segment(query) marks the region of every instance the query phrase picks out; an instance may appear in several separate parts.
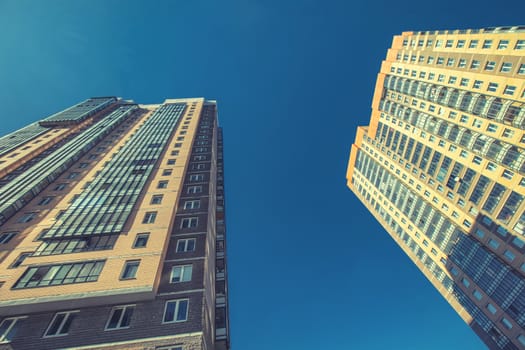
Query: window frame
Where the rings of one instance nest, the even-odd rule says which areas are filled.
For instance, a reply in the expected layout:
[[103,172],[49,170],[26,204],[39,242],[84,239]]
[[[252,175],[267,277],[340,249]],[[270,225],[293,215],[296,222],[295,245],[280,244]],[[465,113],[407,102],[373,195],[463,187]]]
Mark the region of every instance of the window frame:
[[138,269],[140,265],[140,259],[135,259],[133,260],[126,260],[123,266],[123,268],[119,279],[122,280],[132,280],[138,278],[136,277],[137,275]]
[[[172,284],[188,282],[192,282],[193,270],[193,264],[188,264],[186,265],[174,265],[171,270],[169,283]],[[179,279],[178,281],[174,281],[174,274],[177,269],[179,269]],[[186,274],[187,270],[189,270],[189,279],[184,279],[184,278]]]
[[[162,324],[167,324],[184,322],[188,321],[189,309],[189,298],[186,298],[182,299],[178,299],[166,300],[162,319]],[[179,311],[180,303],[182,302],[186,302],[186,314],[184,319],[182,320],[177,320]],[[168,309],[168,305],[174,303],[175,303],[175,307],[173,311],[173,320],[166,321],[166,313]]]
[[[129,305],[114,306],[111,310],[107,321],[105,326],[104,331],[110,331],[115,330],[126,329],[130,328],[132,318],[136,304],[131,304]],[[112,320],[114,313],[118,310],[122,310],[122,312],[117,323],[117,326],[112,328],[108,328],[110,324],[111,318]],[[129,324],[125,326],[121,326],[122,322],[123,319],[125,314],[128,309],[131,309],[131,315],[129,315]]]
[[[43,338],[49,338],[65,336],[69,335],[70,326],[74,319],[74,315],[73,318],[69,323],[70,323],[67,329],[67,333],[62,333],[64,326],[68,321],[71,316],[72,315],[80,312],[80,310],[70,310],[72,311],[67,311],[59,312],[55,313],[55,314],[49,324],[44,333]],[[67,315],[60,321],[60,324],[57,329],[57,332],[53,334],[48,334],[48,333],[54,324],[56,319],[59,315],[63,315],[63,314]]]

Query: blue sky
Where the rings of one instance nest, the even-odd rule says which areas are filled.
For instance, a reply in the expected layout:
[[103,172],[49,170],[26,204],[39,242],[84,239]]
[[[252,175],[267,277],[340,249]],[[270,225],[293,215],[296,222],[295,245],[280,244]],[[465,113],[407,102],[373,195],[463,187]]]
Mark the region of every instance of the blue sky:
[[377,72],[394,35],[407,30],[459,29],[524,24],[525,2],[513,0],[502,3],[466,0],[433,2],[415,1],[271,0],[111,1],[46,1],[0,0],[0,100],[2,104],[0,131],[1,135],[92,96],[116,95],[143,103],[159,103],[166,98],[203,96],[218,100],[220,122],[224,129],[232,341],[233,349],[403,349],[484,349],[483,345],[346,187],[345,174],[349,150],[358,125],[368,124],[371,99]]

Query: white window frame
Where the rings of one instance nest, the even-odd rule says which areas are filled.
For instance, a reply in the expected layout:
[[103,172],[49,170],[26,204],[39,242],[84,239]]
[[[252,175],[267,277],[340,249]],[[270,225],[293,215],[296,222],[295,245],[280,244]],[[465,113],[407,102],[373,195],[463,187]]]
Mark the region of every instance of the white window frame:
[[[180,253],[185,252],[191,252],[195,251],[196,247],[196,239],[194,238],[189,238],[185,239],[179,239],[177,242],[176,248],[176,252]],[[188,250],[188,243],[191,241],[193,241],[193,250]],[[179,246],[182,244],[184,245],[184,249],[183,250],[179,250]]]
[[186,217],[181,220],[181,224],[180,228],[182,229],[186,229],[193,228],[197,227],[199,222],[198,217]]
[[[175,284],[173,283],[177,283],[190,282],[192,279],[193,267],[192,263],[188,265],[179,265],[173,266],[171,271],[170,278],[170,283]],[[173,280],[175,275],[175,273],[178,269],[179,273],[179,281],[175,281]],[[185,275],[186,274],[189,269],[189,279],[184,279]]]
[[[136,279],[137,274],[139,266],[140,266],[140,260],[128,260],[127,262],[126,260],[122,270],[120,278],[121,280],[125,280]],[[128,266],[132,266],[136,267],[134,269],[130,269],[130,272],[132,272],[132,274],[128,276],[124,276],[128,269]]]
[[7,343],[11,342],[11,340],[6,340],[7,335],[9,335],[9,334],[16,325],[20,319],[24,319],[28,317],[29,316],[19,316],[17,317],[10,317],[4,318],[0,323],[0,327],[4,322],[9,321],[13,321],[9,327],[5,330],[3,334],[0,334],[0,344]]
[[[163,315],[162,320],[162,324],[185,322],[188,320],[189,310],[189,299],[176,299],[172,300],[168,300],[166,301]],[[184,320],[177,320],[177,315],[179,310],[180,304],[180,303],[184,301],[187,302],[186,315]],[[173,315],[174,315],[174,319],[170,321],[166,321],[165,319],[166,315],[166,311],[168,310],[168,305],[171,303],[175,303],[175,309]]]
[[[104,330],[107,331],[125,329],[130,328],[130,325],[128,325],[123,327],[121,326],[123,318],[128,308],[132,308],[134,309],[136,305],[132,304],[133,305],[126,305],[116,306],[111,309],[106,325]],[[108,328],[110,322],[115,312],[116,311],[121,309],[122,311],[116,328]],[[131,317],[130,319],[130,323],[131,325]]]
[[[142,222],[144,224],[150,224],[155,223],[157,215],[157,211],[150,211],[145,213]],[[152,218],[154,219],[151,219]]]
[[190,201],[185,201],[184,206],[184,208],[185,210],[198,209],[200,208],[200,200],[188,200]]
[[196,186],[189,186],[187,192],[189,194],[195,194],[202,193],[202,186],[200,185]]
[[[63,328],[66,322],[68,321],[72,314],[78,313],[81,310],[72,310],[74,311],[70,311],[60,312],[56,313],[51,321],[48,326],[44,334],[43,338],[56,337],[65,336],[69,334],[69,328],[66,333],[62,333]],[[54,334],[48,334],[49,331],[53,325],[56,319],[59,315],[63,315],[64,314],[66,315],[62,321],[61,321],[56,333]]]
[[204,174],[191,174],[189,180],[192,181],[203,181],[204,179]]

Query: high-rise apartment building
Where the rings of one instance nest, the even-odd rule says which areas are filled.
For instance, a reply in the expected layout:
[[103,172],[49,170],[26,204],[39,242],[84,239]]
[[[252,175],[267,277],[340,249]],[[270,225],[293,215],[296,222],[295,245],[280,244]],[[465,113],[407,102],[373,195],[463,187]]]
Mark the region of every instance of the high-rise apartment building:
[[395,37],[380,70],[373,98],[370,125],[359,128],[351,151],[347,176],[348,186],[443,296],[491,349],[525,349],[525,32],[525,26],[466,30],[407,32]]
[[0,349],[72,349],[229,350],[228,302],[225,245],[225,221],[222,132],[218,126],[216,102],[201,98],[175,99],[156,105],[141,105],[113,97],[96,97],[85,101],[0,138]]

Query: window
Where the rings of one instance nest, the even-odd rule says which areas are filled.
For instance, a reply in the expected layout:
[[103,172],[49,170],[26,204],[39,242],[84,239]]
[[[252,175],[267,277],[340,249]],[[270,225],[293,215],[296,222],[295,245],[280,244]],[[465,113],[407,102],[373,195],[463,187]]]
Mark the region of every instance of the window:
[[0,244],[7,244],[13,237],[19,233],[20,232],[3,232],[5,233],[0,233]]
[[455,59],[453,58],[448,58],[447,60],[447,64],[445,65],[449,66],[453,66],[455,63]]
[[21,253],[17,258],[11,265],[10,268],[15,268],[21,265],[26,258],[32,255],[32,252],[24,252],[26,253]]
[[191,174],[189,180],[192,181],[203,181],[204,177],[204,175],[202,174],[193,174],[192,176]]
[[89,165],[89,164],[90,163],[80,163],[79,167],[77,168],[82,168],[80,169],[85,168]]
[[146,247],[149,237],[149,233],[139,233],[141,234],[137,234],[133,247],[134,248],[141,248]]
[[504,255],[509,261],[513,261],[515,258],[515,254],[508,250],[505,250]]
[[194,228],[198,226],[198,218],[196,217],[192,217],[188,218],[183,218],[181,222],[181,228]]
[[191,281],[192,275],[192,265],[184,265],[182,266],[174,266],[173,265],[170,279],[170,283],[186,282]]
[[139,260],[134,260],[132,261],[126,261],[121,275],[121,279],[132,279],[136,278],[136,275],[140,262]]
[[489,311],[490,312],[493,314],[494,314],[498,311],[497,310],[490,302],[486,307]]
[[124,306],[114,307],[111,311],[105,330],[111,330],[118,329],[129,328],[130,323],[131,319],[134,309],[134,305],[128,305]]
[[45,196],[47,197],[43,197],[38,203],[38,205],[46,205],[50,203],[54,197],[50,196]]
[[37,213],[33,212],[29,213],[26,213],[21,217],[18,219],[17,223],[26,223],[31,221],[35,218]]
[[174,165],[176,163],[176,159],[168,159],[167,164],[168,165]]
[[189,299],[181,299],[179,300],[171,300],[166,302],[163,319],[163,323],[183,322],[187,320],[188,314],[188,309]]
[[434,62],[434,58],[433,56],[429,56],[427,62],[429,64],[433,64]]
[[456,47],[457,48],[463,48],[465,45],[465,40],[458,40]]
[[449,79],[448,83],[451,84],[455,84],[457,79],[458,78],[454,76],[450,76]]
[[525,63],[522,63],[519,68],[518,70],[518,74],[522,75],[525,74]]
[[482,85],[483,81],[477,80],[475,80],[473,86],[474,89],[480,89]]
[[491,92],[495,92],[497,90],[498,86],[498,84],[496,83],[491,82],[490,84],[489,82],[489,85],[487,89],[487,91]]
[[162,173],[162,176],[167,176],[172,175],[173,170],[171,169],[164,169]]
[[26,288],[39,287],[77,283],[97,281],[99,275],[104,265],[105,261],[86,261],[88,262],[73,263],[58,265],[47,265],[28,268],[14,286],[15,289]]
[[460,86],[462,86],[467,87],[469,83],[469,79],[467,78],[462,78],[460,82]]
[[144,224],[150,224],[155,222],[156,218],[157,212],[146,212],[142,222]]
[[150,204],[160,204],[162,203],[163,195],[153,195],[151,200]]
[[525,336],[520,334],[517,338],[517,339],[521,344],[525,346]]
[[484,40],[482,48],[485,49],[490,49],[492,46],[492,40]]
[[488,71],[493,71],[495,69],[496,63],[495,61],[487,61],[484,69]]
[[478,69],[480,66],[480,61],[478,60],[472,60],[470,67],[472,69]]
[[510,62],[503,62],[501,68],[500,67],[500,72],[506,73],[511,71],[512,69],[512,63]]
[[157,187],[158,188],[160,189],[167,188],[168,185],[168,181],[166,180],[162,180],[164,181],[159,181]]
[[174,148],[180,148],[182,145],[182,143],[175,143]]
[[435,64],[442,65],[444,62],[444,58],[442,57],[438,57],[437,59],[437,63]]
[[509,42],[509,40],[500,40],[498,44],[498,50],[504,49],[508,48]]
[[200,200],[193,200],[189,201],[186,201],[184,204],[184,208],[185,210],[198,209],[200,208]]
[[469,48],[477,48],[478,44],[479,41],[477,40],[471,40],[469,44]]
[[62,336],[67,335],[70,327],[78,311],[70,311],[66,312],[62,312],[56,313],[48,327],[43,337]]
[[191,238],[189,239],[181,239],[177,241],[177,247],[176,251],[179,252],[188,252],[195,251],[195,248],[196,242],[195,238]]
[[516,87],[516,86],[507,85],[505,88],[503,93],[506,95],[513,95],[515,93]]
[[70,173],[67,177],[67,179],[76,179],[74,178],[78,177],[79,173],[75,172]]
[[178,156],[179,155],[179,151],[177,150],[173,151],[171,151],[171,155],[174,156]]
[[490,239],[488,243],[490,247],[491,247],[496,250],[497,249],[499,248],[500,244],[499,242],[493,239]]
[[463,58],[462,57],[459,61],[458,66],[459,68],[463,68],[466,67],[467,60]]
[[202,186],[189,186],[187,192],[189,194],[193,194],[202,193]]
[[11,342],[16,333],[18,326],[20,320],[27,317],[14,317],[10,318],[4,318],[0,324],[0,344],[3,343]]
[[446,42],[445,47],[448,48],[452,48],[453,46],[453,40],[446,40]]

